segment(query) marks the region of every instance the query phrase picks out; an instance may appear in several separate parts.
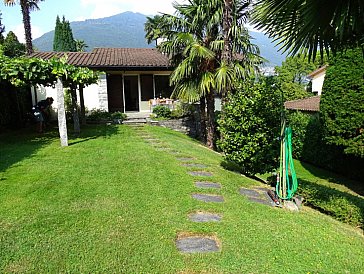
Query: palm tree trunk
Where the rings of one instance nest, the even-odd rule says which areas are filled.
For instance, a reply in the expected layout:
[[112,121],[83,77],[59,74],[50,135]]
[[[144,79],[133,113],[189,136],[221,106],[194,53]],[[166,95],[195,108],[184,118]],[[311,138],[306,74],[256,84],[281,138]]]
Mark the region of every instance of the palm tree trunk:
[[206,143],[206,100],[205,96],[202,96],[200,99],[199,111],[200,113],[200,138],[203,143]]
[[68,141],[67,128],[66,117],[64,101],[64,94],[62,80],[58,79],[56,87],[57,87],[57,96],[58,122],[61,145],[62,146],[68,146]]
[[[234,1],[235,0],[224,0],[224,6],[223,13],[224,11],[223,20],[223,25],[224,43],[224,47],[221,58],[224,63],[229,65],[232,61],[232,47],[230,30],[231,30],[233,22],[232,12]],[[228,84],[223,90],[221,95],[222,97],[222,114],[224,113],[223,109],[226,102],[226,98],[230,88]]]
[[30,13],[29,7],[26,0],[21,0],[20,2],[22,15],[23,17],[23,21],[25,33],[26,49],[28,55],[32,54],[33,52],[32,37],[31,32]]
[[79,85],[79,89],[80,103],[81,119],[81,124],[84,125],[86,124],[85,107],[84,100],[84,96],[83,91],[84,87],[83,85]]
[[207,103],[207,140],[206,144],[210,149],[214,149],[215,147],[215,121],[215,99],[214,92],[209,92],[207,95],[206,99]]
[[70,90],[71,90],[72,106],[72,110],[74,126],[74,132],[77,137],[80,133],[80,123],[79,119],[77,103],[77,99],[76,86],[74,85],[73,84]]

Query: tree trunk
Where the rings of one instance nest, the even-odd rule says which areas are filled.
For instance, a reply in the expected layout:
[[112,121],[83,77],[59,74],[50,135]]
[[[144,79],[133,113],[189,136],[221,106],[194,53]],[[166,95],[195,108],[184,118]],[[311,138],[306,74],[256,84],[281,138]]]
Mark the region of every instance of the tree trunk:
[[80,103],[81,119],[81,124],[84,125],[86,124],[85,107],[84,100],[84,96],[83,91],[84,87],[83,85],[79,85],[79,89]]
[[76,86],[74,85],[72,85],[71,90],[72,108],[73,119],[74,125],[74,132],[77,137],[80,133],[80,124],[78,110],[77,103],[77,99]]
[[[233,23],[232,11],[234,2],[234,0],[224,0],[223,19],[223,25],[224,43],[224,47],[221,58],[224,63],[228,65],[230,65],[232,61],[232,44],[230,31]],[[224,112],[224,106],[226,102],[226,97],[230,90],[230,83],[227,83],[227,85],[222,91],[221,97],[222,105],[222,115]]]
[[32,54],[33,53],[32,36],[31,32],[30,13],[29,6],[27,2],[27,0],[21,0],[20,2],[22,15],[23,17],[23,23],[25,32],[26,50],[28,55]]
[[58,78],[56,87],[57,89],[57,99],[58,119],[59,132],[60,136],[61,146],[68,146],[68,139],[67,130],[66,115],[64,101],[64,94],[62,81]]
[[215,147],[215,121],[215,100],[214,91],[213,93],[212,91],[208,93],[206,98],[207,104],[207,145],[210,149],[214,149]]
[[203,95],[200,99],[199,111],[200,113],[200,137],[202,142],[205,143],[206,143],[206,99]]

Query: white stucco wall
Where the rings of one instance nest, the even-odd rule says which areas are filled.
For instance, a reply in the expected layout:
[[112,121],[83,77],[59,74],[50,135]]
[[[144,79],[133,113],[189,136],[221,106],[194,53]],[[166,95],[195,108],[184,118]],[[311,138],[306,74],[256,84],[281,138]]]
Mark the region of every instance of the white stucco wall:
[[321,95],[322,91],[322,89],[325,77],[325,71],[322,72],[316,75],[312,78],[312,92],[317,92],[317,95]]
[[[93,109],[97,109],[108,110],[107,92],[106,75],[100,75],[100,78],[97,84],[90,85],[84,88],[84,101],[86,109],[90,111]],[[57,91],[55,87],[36,86],[32,88],[32,95],[33,105],[37,104],[34,100],[34,90],[38,91],[37,92],[37,98],[38,102],[47,98],[48,97],[53,97],[54,101],[52,105],[53,112],[52,114],[52,118],[56,119],[57,107]],[[77,91],[78,103],[79,101],[79,95]]]

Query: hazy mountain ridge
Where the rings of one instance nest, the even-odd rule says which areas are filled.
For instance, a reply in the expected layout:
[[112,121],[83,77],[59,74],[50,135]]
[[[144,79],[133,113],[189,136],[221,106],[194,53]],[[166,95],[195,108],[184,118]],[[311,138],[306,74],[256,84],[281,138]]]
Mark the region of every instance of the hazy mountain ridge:
[[[154,44],[148,44],[145,38],[144,24],[145,24],[147,16],[139,13],[125,12],[113,16],[97,19],[88,19],[84,21],[70,22],[73,33],[75,39],[84,40],[88,46],[87,51],[92,51],[93,48],[98,47],[117,47],[140,48],[151,48],[155,46]],[[286,58],[279,53],[277,51],[270,39],[261,33],[256,32],[252,32],[249,34],[254,38],[253,43],[259,46],[262,56],[271,62],[270,66],[281,65],[279,64]],[[52,51],[53,47],[53,43],[54,31],[51,31],[34,40],[33,42],[35,47],[41,51]]]

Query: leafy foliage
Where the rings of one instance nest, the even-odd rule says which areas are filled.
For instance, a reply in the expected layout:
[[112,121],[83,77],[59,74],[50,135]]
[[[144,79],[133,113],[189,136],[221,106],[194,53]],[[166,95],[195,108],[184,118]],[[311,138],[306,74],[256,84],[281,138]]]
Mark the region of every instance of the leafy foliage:
[[359,197],[328,187],[319,184],[304,180],[300,180],[298,194],[302,195],[306,204],[311,206],[327,214],[332,216],[336,219],[342,222],[350,224],[354,226],[364,228],[364,218],[362,213],[364,210],[364,200]]
[[293,131],[293,153],[294,157],[316,166],[324,168],[346,176],[346,177],[364,181],[364,171],[361,167],[364,166],[364,158],[356,157],[352,155],[344,154],[342,146],[328,145],[324,139],[322,122],[319,115],[306,114],[299,112],[288,112],[287,119]]
[[318,66],[318,64],[308,61],[307,57],[302,54],[298,54],[297,56],[291,57],[287,57],[285,61],[279,66],[275,67],[275,71],[277,74],[277,81],[284,93],[284,98],[286,101],[290,100],[301,99],[312,95],[306,91],[308,81],[306,79],[308,74],[315,70]]
[[171,111],[168,107],[164,106],[157,106],[153,108],[153,114],[155,114],[157,118],[167,118],[167,119],[171,117]]
[[255,5],[253,16],[253,23],[260,29],[270,36],[275,38],[284,50],[292,53],[296,53],[301,49],[307,49],[309,57],[315,58],[317,51],[323,56],[323,52],[331,50],[337,52],[344,48],[351,47],[354,45],[363,45],[364,41],[364,2],[355,0],[342,1],[338,0],[323,1],[311,0],[304,1],[296,0],[291,1],[281,0],[258,0]]
[[228,97],[228,102],[225,107],[225,113],[224,118],[219,120],[219,129],[222,137],[219,146],[224,153],[226,160],[233,162],[239,165],[244,173],[251,175],[268,172],[273,170],[277,167],[279,152],[280,110],[281,100],[279,92],[272,88],[267,81],[256,83],[251,81],[242,84],[241,89]]
[[10,57],[18,57],[24,55],[25,55],[26,50],[25,45],[19,42],[17,36],[11,30],[7,35],[3,43],[2,50],[3,50],[3,54]]
[[328,68],[326,74],[320,108],[322,116],[325,140],[330,144],[343,147],[345,153],[364,158],[364,66],[364,57],[361,48],[348,50],[338,55],[331,60]]
[[111,113],[104,110],[97,109],[93,109],[87,117],[88,120],[97,122],[113,120],[118,120],[122,121],[126,119],[126,114],[121,112],[117,112]]

